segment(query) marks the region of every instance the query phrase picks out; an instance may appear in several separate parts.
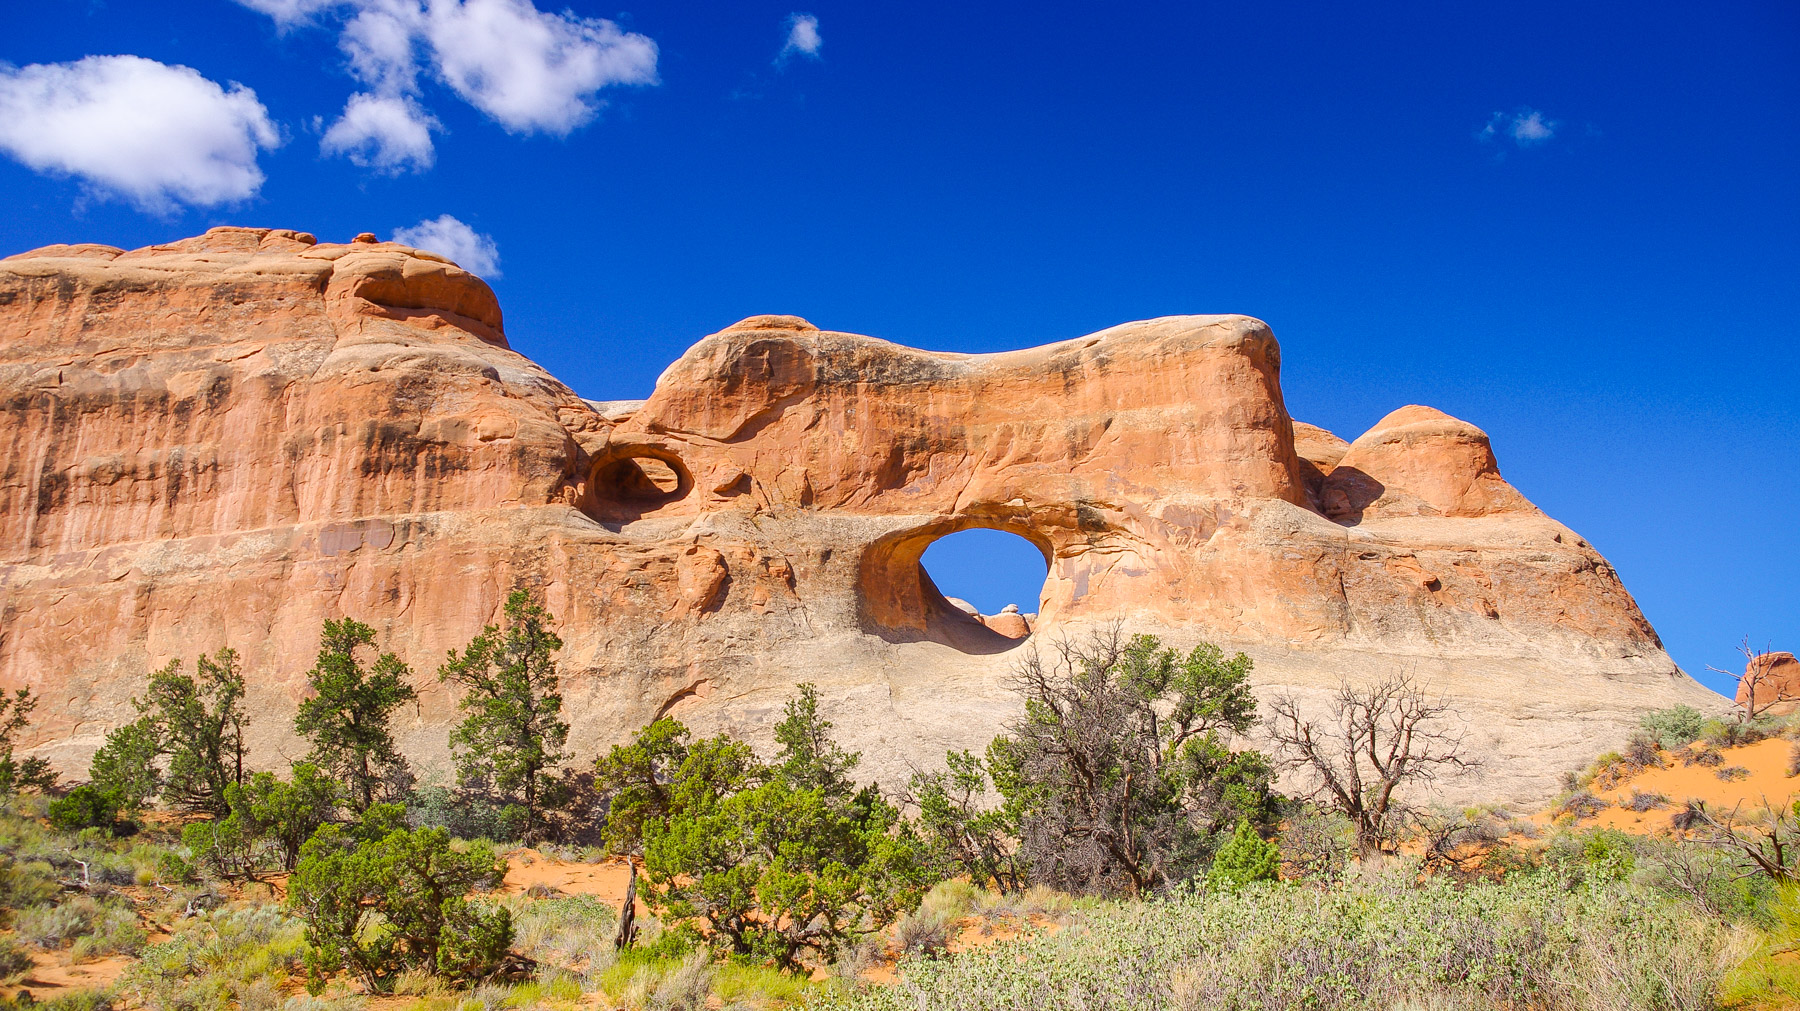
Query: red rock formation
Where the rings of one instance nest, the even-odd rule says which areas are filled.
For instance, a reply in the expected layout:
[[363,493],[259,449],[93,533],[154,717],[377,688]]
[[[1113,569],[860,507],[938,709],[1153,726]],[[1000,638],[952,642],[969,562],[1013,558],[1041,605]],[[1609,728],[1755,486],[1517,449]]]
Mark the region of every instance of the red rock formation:
[[1747,661],[1743,677],[1739,679],[1735,700],[1739,706],[1752,707],[1758,713],[1767,712],[1779,715],[1793,713],[1800,705],[1800,663],[1791,652],[1769,652],[1752,657]]
[[152,667],[225,644],[239,649],[251,674],[258,756],[298,753],[287,729],[325,617],[368,620],[417,669],[423,702],[403,741],[422,762],[440,761],[454,704],[430,676],[443,653],[494,619],[512,585],[535,587],[561,621],[575,747],[585,756],[660,713],[761,739],[797,680],[813,680],[871,772],[894,779],[952,747],[980,747],[1019,704],[1005,686],[1019,641],[945,599],[918,563],[933,539],[973,526],[1011,530],[1040,547],[1050,567],[1032,638],[1119,620],[1182,644],[1204,637],[1255,655],[1261,687],[1317,697],[1338,680],[1408,669],[1453,696],[1488,767],[1459,790],[1531,800],[1552,790],[1556,773],[1615,743],[1646,709],[1711,698],[1675,668],[1604,558],[1505,484],[1481,430],[1426,408],[1403,408],[1352,443],[1289,419],[1280,393],[1278,345],[1265,324],[1243,316],[1164,317],[1023,351],[981,356],[924,352],[779,316],[755,316],[700,341],[667,370],[648,401],[590,404],[508,347],[498,304],[482,281],[433,255],[371,240],[333,246],[284,230],[216,229],[201,237],[130,253],[99,246],[54,246],[0,262],[0,389],[6,401],[0,504],[0,682],[44,693],[39,751],[78,771]]

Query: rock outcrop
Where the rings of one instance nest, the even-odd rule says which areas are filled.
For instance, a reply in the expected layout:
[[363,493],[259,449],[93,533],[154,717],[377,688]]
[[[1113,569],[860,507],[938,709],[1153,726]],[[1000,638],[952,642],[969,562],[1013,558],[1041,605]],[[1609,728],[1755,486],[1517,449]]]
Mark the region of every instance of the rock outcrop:
[[[430,253],[367,239],[331,245],[292,231],[226,228],[149,250],[57,245],[0,261],[0,394],[5,397],[0,503],[0,681],[44,696],[34,749],[76,773],[156,665],[230,644],[250,671],[255,755],[268,764],[301,752],[289,729],[323,618],[353,615],[414,666],[422,698],[401,739],[422,764],[441,762],[455,704],[431,675],[443,655],[492,620],[513,585],[534,587],[561,621],[572,745],[584,759],[660,713],[763,741],[796,681],[813,680],[866,771],[892,781],[952,748],[979,747],[1019,708],[1006,674],[1031,642],[1118,620],[1184,645],[1205,637],[1255,657],[1259,690],[1319,699],[1339,681],[1407,670],[1452,699],[1485,766],[1448,792],[1533,802],[1553,792],[1556,774],[1619,742],[1647,708],[1723,703],[1678,671],[1606,560],[1503,481],[1484,432],[1426,407],[1404,407],[1352,442],[1289,419],[1279,385],[1280,349],[1265,323],[1243,316],[1166,316],[1014,353],[967,355],[920,351],[783,316],[753,316],[700,341],[667,370],[646,402],[589,403],[508,346],[499,305],[483,281]],[[932,540],[971,526],[1010,530],[1038,546],[1050,569],[1035,615],[974,616],[940,594],[918,562]]]
[[1758,713],[1768,712],[1773,715],[1788,715],[1800,708],[1800,662],[1791,652],[1763,652],[1748,658],[1743,676],[1738,681],[1735,701],[1741,706]]

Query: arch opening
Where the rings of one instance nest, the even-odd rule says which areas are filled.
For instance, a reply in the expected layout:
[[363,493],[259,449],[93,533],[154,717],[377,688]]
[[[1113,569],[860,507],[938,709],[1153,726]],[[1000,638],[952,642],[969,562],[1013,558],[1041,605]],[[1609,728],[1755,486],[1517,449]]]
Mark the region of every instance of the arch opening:
[[629,522],[685,498],[692,489],[692,477],[678,457],[671,453],[653,448],[635,447],[597,462],[592,470],[587,493],[591,514],[604,521]]
[[[1023,516],[993,516],[978,514],[945,519],[882,536],[865,550],[859,562],[858,603],[862,628],[891,642],[934,641],[974,655],[1011,651],[1026,641],[1047,606],[1051,586],[1049,572],[1054,553],[1050,539]],[[930,572],[924,559],[932,551]]]
[[1012,639],[1024,639],[1037,619],[1049,566],[1040,548],[1017,534],[992,528],[972,528],[953,532],[930,542],[919,561],[925,575],[950,605],[972,617],[986,627]]

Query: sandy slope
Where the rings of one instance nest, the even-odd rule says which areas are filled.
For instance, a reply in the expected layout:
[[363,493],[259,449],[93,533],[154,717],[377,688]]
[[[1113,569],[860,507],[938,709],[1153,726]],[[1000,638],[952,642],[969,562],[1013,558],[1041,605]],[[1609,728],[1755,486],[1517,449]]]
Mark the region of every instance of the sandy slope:
[[[1595,789],[1595,794],[1613,805],[1598,815],[1590,824],[1640,833],[1668,833],[1670,816],[1691,799],[1703,801],[1711,811],[1726,813],[1738,807],[1745,815],[1766,805],[1786,805],[1800,794],[1800,779],[1787,775],[1794,742],[1777,738],[1739,747],[1720,750],[1725,762],[1719,766],[1683,765],[1673,760],[1664,768],[1643,770],[1607,790]],[[1640,814],[1625,807],[1635,792],[1665,795],[1668,804]],[[1733,780],[1718,776],[1720,771],[1739,767],[1748,771],[1747,777]]]

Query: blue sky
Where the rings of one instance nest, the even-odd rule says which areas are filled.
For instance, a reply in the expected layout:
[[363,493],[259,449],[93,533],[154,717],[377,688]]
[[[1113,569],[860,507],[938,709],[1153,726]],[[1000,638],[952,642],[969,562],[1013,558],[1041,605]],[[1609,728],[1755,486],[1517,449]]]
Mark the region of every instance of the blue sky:
[[[1396,406],[1425,402],[1487,429],[1508,480],[1607,554],[1686,670],[1733,666],[1738,639],[1800,649],[1800,10],[1793,3],[1510,5],[1083,4],[651,3],[531,7],[527,0],[106,0],[52,0],[0,12],[0,253],[66,240],[141,246],[228,223],[300,228],[337,241],[453,219],[428,233],[490,269],[513,343],[590,398],[638,398],[695,338],[751,313],[779,312],[927,348],[993,352],[1075,336],[1130,319],[1185,312],[1245,312],[1270,321],[1282,345],[1291,413],[1351,439]],[[1025,566],[971,566],[959,580],[1038,578]],[[1028,605],[1028,590],[946,587]]]

